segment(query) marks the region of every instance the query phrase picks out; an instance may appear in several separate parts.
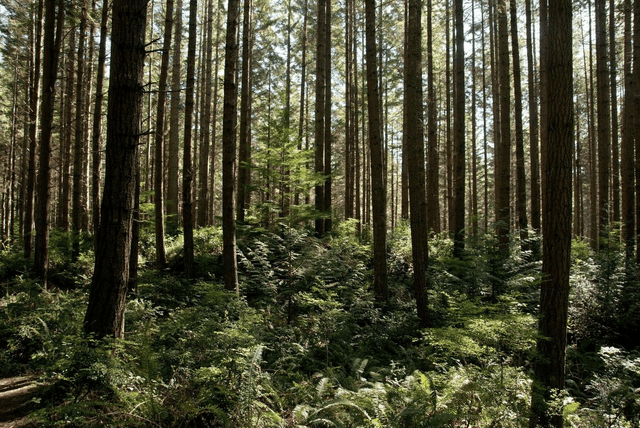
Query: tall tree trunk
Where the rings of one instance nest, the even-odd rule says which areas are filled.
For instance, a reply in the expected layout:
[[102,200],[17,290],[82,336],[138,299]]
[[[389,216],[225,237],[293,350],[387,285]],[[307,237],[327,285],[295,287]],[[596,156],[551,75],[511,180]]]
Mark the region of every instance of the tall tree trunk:
[[[635,0],[633,8],[633,77],[631,89],[634,101],[633,108],[637,109],[640,104],[640,0]],[[640,195],[640,137],[637,136],[637,131],[640,127],[638,112],[636,111],[633,120],[633,130],[635,138],[635,194]],[[636,197],[636,249],[640,248],[640,197]],[[640,251],[636,251],[636,264],[640,266]]]
[[454,257],[460,258],[464,249],[465,207],[465,95],[464,72],[464,39],[463,4],[462,0],[455,0],[455,39],[454,80],[454,94],[455,98],[454,111],[454,151],[453,155],[454,171],[454,190],[453,219],[454,247],[453,251]]
[[[303,21],[301,47],[302,51],[301,56],[300,92],[300,98],[298,136],[298,151],[302,150],[303,135],[305,134],[305,107],[308,96],[306,94],[306,71],[307,61],[306,57],[307,53],[307,37],[308,15],[308,0],[305,0],[303,10]],[[299,204],[299,194],[296,193],[295,205]]]
[[514,109],[515,131],[516,171],[516,209],[518,220],[518,227],[520,232],[521,246],[522,250],[527,251],[529,247],[528,242],[527,202],[526,191],[525,160],[524,147],[524,137],[522,115],[522,96],[521,79],[520,60],[518,40],[518,24],[517,17],[516,0],[510,0],[511,34],[513,63],[514,85]]
[[509,244],[510,214],[510,152],[511,148],[510,105],[510,81],[509,58],[507,12],[507,0],[499,0],[497,8],[498,39],[497,43],[498,49],[498,62],[500,93],[500,140],[495,143],[495,169],[496,219],[500,250],[506,258]]
[[234,215],[234,197],[236,156],[237,94],[238,96],[237,79],[238,57],[238,20],[240,9],[238,0],[229,0],[228,4],[226,37],[225,60],[223,128],[223,156],[222,185],[223,243],[224,283],[227,290],[238,292],[237,262],[236,251],[236,231]]
[[55,0],[45,0],[45,13],[43,46],[44,50],[43,61],[43,89],[41,105],[41,129],[37,191],[35,223],[36,237],[35,241],[34,270],[37,276],[42,279],[45,289],[47,285],[49,230],[49,208],[50,195],[49,186],[51,173],[50,164],[52,140],[55,86],[64,20],[64,0],[59,0],[57,18]]
[[[476,80],[477,76],[476,61],[476,35],[475,30],[472,33],[471,73],[471,140],[472,150],[471,163],[471,176],[470,178],[472,182],[471,187],[471,234],[477,237],[478,229],[478,194],[477,159],[477,121],[476,117],[477,109],[477,104],[476,100],[477,94]],[[475,28],[475,1],[472,0],[471,6],[472,10],[471,26]]]
[[634,94],[637,89],[636,77],[632,71],[632,53],[631,40],[632,36],[631,13],[631,0],[624,0],[624,7],[624,85],[625,89],[621,149],[622,211],[622,237],[625,247],[627,260],[633,260],[635,248],[635,206],[636,200],[634,174],[634,142],[637,106]]
[[532,21],[531,0],[526,0],[525,4],[526,10],[526,33],[527,55],[528,84],[529,94],[528,98],[529,120],[530,153],[531,207],[531,226],[535,232],[539,231],[541,226],[540,217],[540,175],[539,158],[538,107],[537,86],[535,82],[535,76],[533,46]]
[[156,264],[159,269],[162,269],[166,263],[165,235],[164,222],[164,152],[165,118],[166,100],[168,73],[169,58],[173,26],[174,0],[168,0],[166,4],[162,54],[158,87],[158,95],[156,117],[156,127],[154,135],[154,158],[155,164],[154,185],[155,233],[156,255]]
[[379,92],[376,62],[375,15],[375,0],[365,0],[366,41],[367,100],[368,104],[368,123],[371,158],[372,197],[375,208],[373,212],[374,266],[374,288],[377,301],[385,301],[389,299],[387,281],[386,244],[386,198],[383,171],[383,162]]
[[87,27],[88,7],[87,0],[82,0],[82,8],[79,34],[77,62],[76,102],[75,121],[76,125],[75,130],[73,173],[72,225],[73,233],[73,241],[72,260],[76,262],[80,253],[80,232],[82,229],[83,208],[82,203],[82,176],[83,166],[85,154],[84,128],[82,119],[85,112],[83,104],[84,98],[84,94],[83,89],[85,85],[84,77],[85,35]]
[[572,45],[572,2],[568,0],[555,0],[548,3],[548,35],[554,35],[548,44],[548,82],[542,89],[548,91],[548,141],[544,166],[546,182],[554,184],[544,186],[543,219],[543,259],[539,326],[540,334],[537,346],[540,356],[534,366],[534,382],[530,427],[541,426],[551,426],[561,428],[563,424],[562,413],[550,415],[545,400],[549,399],[550,389],[564,389],[566,346],[567,340],[566,333],[568,310],[571,235],[571,170],[574,135],[573,116]]
[[182,56],[181,52],[182,40],[182,0],[177,0],[174,23],[175,29],[174,45],[172,63],[172,75],[171,90],[169,136],[168,160],[167,195],[166,199],[168,220],[167,225],[171,233],[174,233],[178,227],[179,219],[179,149],[180,116],[181,92],[181,68]]
[[325,90],[326,102],[325,100],[324,141],[324,174],[325,178],[324,183],[323,197],[324,197],[323,209],[325,217],[324,221],[323,232],[326,233],[330,231],[332,226],[332,215],[331,211],[332,201],[332,138],[331,115],[332,100],[331,79],[331,38],[332,0],[326,0],[325,28],[325,35],[326,39],[325,48],[326,52],[325,57],[325,80],[326,78]]
[[251,101],[252,93],[251,88],[252,80],[251,76],[252,72],[252,48],[251,44],[252,36],[252,11],[253,5],[252,0],[245,0],[244,6],[243,31],[242,64],[242,81],[240,115],[240,131],[238,147],[238,175],[236,213],[236,219],[240,222],[244,222],[245,216],[245,211],[248,207],[247,201],[247,197],[249,190],[249,178],[251,170],[249,164],[251,161],[249,157],[250,153],[251,137],[250,129],[251,117]]
[[185,102],[185,120],[183,158],[183,186],[182,190],[183,208],[184,252],[184,259],[185,275],[191,279],[194,275],[194,253],[193,230],[194,224],[193,215],[192,192],[193,170],[191,155],[194,108],[195,71],[196,53],[197,21],[197,0],[190,0],[189,25],[189,34],[187,58],[187,68]]
[[417,305],[417,311],[421,327],[427,327],[431,324],[428,307],[427,272],[429,262],[428,249],[428,242],[427,205],[425,179],[425,155],[423,123],[422,72],[422,47],[421,0],[409,0],[408,5],[407,51],[406,60],[405,88],[407,128],[407,145],[408,151],[403,156],[408,158],[410,199],[411,210],[410,217],[414,280]]
[[76,31],[74,27],[70,32],[69,39],[68,55],[65,74],[66,86],[66,91],[62,92],[64,101],[64,132],[62,133],[61,163],[62,186],[60,190],[61,198],[61,215],[58,221],[58,226],[66,232],[70,230],[70,208],[72,185],[71,171],[72,139],[73,129],[76,124],[74,118],[74,102],[76,86],[75,75],[76,49]]
[[441,230],[439,202],[439,186],[440,172],[437,129],[437,109],[434,76],[433,43],[433,13],[432,0],[427,0],[427,90],[427,142],[428,158],[427,181],[428,185],[427,194],[427,210],[428,230],[438,234]]
[[611,139],[610,116],[611,112],[609,83],[610,79],[608,65],[606,14],[605,0],[595,0],[596,14],[596,45],[597,67],[597,113],[598,135],[598,184],[600,240],[599,247],[601,251],[607,244],[609,232],[609,201],[611,153]]
[[611,185],[612,187],[612,201],[611,220],[616,226],[620,221],[620,162],[619,131],[617,86],[617,74],[616,39],[615,0],[609,0],[609,43],[610,65],[610,89],[611,111],[611,121],[612,177]]
[[132,238],[131,233],[135,198],[136,174],[139,163],[139,144],[141,131],[144,61],[146,53],[145,36],[147,12],[147,0],[114,0],[111,60],[111,74],[109,91],[105,183],[95,265],[87,312],[84,321],[84,331],[97,337],[111,336],[122,339],[124,332],[124,313],[128,281]]
[[[104,71],[106,59],[106,41],[108,30],[109,4],[109,0],[103,0],[101,24],[101,28],[96,85],[96,92],[93,124],[92,127],[92,201],[93,225],[94,237],[99,229],[100,220],[99,203],[100,199],[101,165],[101,140],[102,107],[104,96],[103,90],[104,80]],[[96,244],[98,242],[94,240],[94,249],[97,249]]]
[[[326,20],[327,2],[332,0],[318,0],[317,21],[318,20],[316,50],[316,87],[315,118],[315,173],[322,175],[325,173],[324,164],[324,149],[326,109],[325,110],[326,96],[326,40]],[[315,188],[315,206],[318,216],[324,216],[324,180],[317,182]],[[318,236],[324,235],[324,218],[320,217],[315,220],[315,229]]]
[[209,174],[211,134],[211,113],[212,91],[212,79],[213,63],[212,59],[213,49],[213,0],[207,0],[207,9],[205,21],[206,25],[205,48],[204,77],[203,81],[204,91],[202,98],[204,105],[201,117],[200,131],[201,152],[199,158],[199,185],[197,219],[198,226],[206,226],[208,222],[210,205],[209,200],[211,196],[209,193]]
[[31,75],[30,79],[29,96],[30,103],[29,108],[29,148],[28,171],[26,187],[25,200],[23,232],[24,240],[24,257],[27,258],[31,257],[32,243],[33,219],[34,214],[33,209],[35,184],[36,172],[35,167],[36,161],[38,118],[38,110],[41,72],[40,71],[41,64],[42,24],[44,9],[44,0],[38,0],[36,18],[35,41],[33,65],[30,70]]

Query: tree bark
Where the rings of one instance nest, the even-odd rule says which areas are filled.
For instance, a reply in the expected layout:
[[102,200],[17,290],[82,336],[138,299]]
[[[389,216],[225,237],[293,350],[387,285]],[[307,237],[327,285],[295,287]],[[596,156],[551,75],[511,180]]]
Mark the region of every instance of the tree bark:
[[251,76],[252,72],[252,48],[251,44],[252,36],[252,12],[253,4],[252,0],[245,0],[243,15],[242,79],[240,115],[240,131],[238,149],[238,175],[236,213],[236,220],[243,223],[245,219],[245,209],[249,208],[248,203],[250,167],[251,123],[251,104],[252,93],[251,88],[252,80]]
[[[318,0],[317,21],[318,19],[316,50],[316,83],[315,124],[315,133],[314,137],[315,145],[315,172],[319,175],[324,175],[325,171],[324,166],[324,155],[325,127],[326,111],[325,107],[326,99],[326,40],[326,2],[332,0]],[[315,221],[316,234],[321,237],[324,233],[324,191],[324,179],[317,182],[315,188],[315,206],[318,217]]]
[[105,182],[97,247],[95,268],[89,296],[89,303],[84,322],[84,332],[100,338],[105,336],[124,337],[124,313],[128,281],[132,238],[131,233],[135,198],[136,174],[139,161],[139,144],[141,131],[144,61],[146,54],[145,36],[147,12],[147,0],[114,0],[111,59],[111,74],[109,90]]
[[609,202],[611,154],[611,125],[610,116],[611,112],[610,99],[607,43],[606,12],[605,0],[595,0],[596,14],[596,46],[597,68],[597,110],[598,140],[598,189],[599,211],[599,226],[600,230],[599,249],[602,250],[608,246],[609,226]]
[[429,262],[428,249],[428,242],[427,205],[425,179],[425,155],[423,121],[422,62],[422,47],[421,0],[408,0],[408,9],[407,48],[406,61],[405,87],[407,130],[407,151],[403,156],[408,158],[410,199],[410,215],[414,284],[417,306],[417,311],[421,327],[428,327],[431,323],[428,306],[427,271]]
[[495,183],[496,205],[496,220],[500,251],[505,257],[508,251],[510,222],[510,160],[511,142],[510,107],[510,81],[509,58],[507,14],[507,0],[499,0],[497,8],[498,39],[497,43],[498,49],[498,66],[500,98],[500,140],[495,143]]
[[456,46],[454,64],[454,94],[455,98],[454,111],[454,151],[453,156],[454,172],[454,182],[453,225],[454,241],[453,256],[460,259],[464,248],[465,232],[465,134],[465,94],[464,71],[464,41],[463,4],[462,0],[455,0],[454,8],[455,16],[455,42]]
[[366,40],[366,64],[369,138],[371,155],[372,202],[375,207],[373,211],[374,267],[374,287],[376,299],[380,301],[388,301],[386,250],[386,192],[383,174],[383,162],[379,91],[376,61],[375,16],[375,0],[365,0]]
[[36,17],[35,41],[33,66],[29,72],[33,75],[30,77],[29,98],[30,102],[29,109],[29,147],[28,170],[27,181],[26,185],[27,189],[25,195],[23,232],[24,240],[24,258],[31,258],[32,244],[34,193],[35,189],[36,170],[35,169],[36,161],[38,118],[38,110],[40,86],[41,68],[42,23],[44,10],[44,0],[39,0],[38,3]]
[[573,143],[574,137],[572,63],[572,2],[568,0],[555,0],[548,3],[548,39],[541,42],[548,43],[548,83],[543,89],[548,90],[548,141],[544,166],[546,182],[553,185],[544,186],[543,219],[543,258],[539,329],[541,337],[538,341],[537,348],[540,355],[534,366],[534,381],[530,427],[543,426],[563,427],[562,413],[551,415],[544,400],[549,398],[550,389],[564,389],[566,348],[567,339],[566,334],[568,311],[571,235],[571,194]]
[[178,227],[179,221],[179,151],[180,115],[181,94],[182,28],[182,0],[177,0],[176,7],[174,24],[175,28],[175,33],[172,64],[172,75],[170,109],[169,140],[168,157],[167,192],[166,202],[167,218],[167,225],[170,232],[174,234]]
[[539,154],[539,131],[537,86],[535,82],[535,77],[533,47],[532,24],[531,0],[526,0],[525,4],[526,12],[526,32],[527,54],[528,84],[529,94],[528,98],[529,120],[530,151],[531,207],[531,226],[537,233],[540,229],[541,224],[540,217],[540,177]]
[[43,89],[41,105],[41,130],[37,187],[35,225],[36,237],[35,242],[34,269],[36,276],[43,280],[43,286],[47,288],[49,231],[49,210],[50,192],[49,187],[51,172],[50,164],[52,140],[55,87],[64,18],[64,0],[59,0],[57,18],[55,0],[45,0],[45,13],[43,46],[44,50],[43,61]]
[[222,182],[223,246],[224,282],[226,290],[238,292],[237,262],[236,249],[236,229],[234,215],[234,197],[236,156],[237,94],[238,96],[237,79],[238,57],[238,22],[240,9],[238,0],[228,0],[225,56],[223,129],[223,161]]
[[165,235],[164,220],[164,152],[165,118],[166,100],[168,73],[169,58],[173,25],[173,16],[174,0],[167,0],[165,14],[165,26],[164,30],[162,54],[158,87],[158,95],[156,117],[156,127],[154,135],[154,160],[155,164],[154,185],[155,238],[156,250],[156,264],[159,269],[162,269],[166,263]]

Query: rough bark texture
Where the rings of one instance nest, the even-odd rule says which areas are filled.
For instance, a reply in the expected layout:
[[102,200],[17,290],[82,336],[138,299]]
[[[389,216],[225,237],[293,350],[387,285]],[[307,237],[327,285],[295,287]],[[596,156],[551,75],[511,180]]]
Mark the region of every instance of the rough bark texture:
[[[314,137],[315,145],[315,172],[320,175],[324,174],[324,142],[326,87],[326,28],[325,24],[326,20],[326,2],[331,0],[318,0],[317,11],[317,18],[318,22],[317,31],[316,54],[316,68],[315,133]],[[324,213],[324,180],[318,180],[315,187],[315,207],[318,216]],[[316,234],[321,237],[324,233],[324,219],[320,217],[315,220],[315,224]]]
[[173,232],[177,229],[179,221],[178,213],[179,199],[179,141],[181,90],[181,56],[182,34],[182,0],[177,0],[174,24],[175,35],[172,62],[172,75],[171,88],[168,162],[167,187],[166,207],[168,220],[167,225],[170,231]]
[[528,98],[529,120],[530,165],[531,171],[530,175],[531,185],[531,226],[535,231],[539,231],[541,225],[540,208],[540,177],[539,154],[539,131],[537,86],[535,82],[535,77],[533,47],[532,24],[531,0],[526,0],[526,27],[527,59],[528,78],[529,94]]
[[454,151],[453,155],[454,177],[453,225],[452,229],[454,236],[454,257],[461,257],[464,249],[465,207],[465,97],[464,70],[464,39],[463,4],[462,0],[455,0],[454,8],[455,20],[455,41],[454,78],[454,95],[455,99],[454,108]]
[[36,18],[35,42],[34,53],[33,66],[31,70],[29,93],[29,145],[28,168],[25,198],[24,205],[24,221],[23,226],[24,248],[24,258],[30,258],[32,249],[33,213],[36,170],[35,171],[37,143],[38,107],[40,86],[41,68],[42,24],[44,9],[44,0],[39,0]]
[[430,326],[427,289],[428,247],[427,204],[425,182],[425,155],[423,121],[422,74],[422,55],[421,0],[408,0],[408,17],[406,67],[407,69],[405,87],[407,130],[407,152],[402,156],[408,158],[411,237],[413,261],[414,285],[416,296],[418,316],[422,327]]
[[510,158],[511,136],[510,113],[511,109],[508,35],[507,4],[506,0],[499,0],[497,8],[498,39],[497,43],[498,49],[498,68],[500,92],[500,140],[495,143],[495,184],[496,206],[496,219],[500,250],[503,254],[508,251],[510,222]]
[[441,230],[440,220],[439,181],[440,177],[437,126],[437,104],[434,77],[432,7],[432,0],[427,0],[427,80],[427,120],[427,143],[428,157],[427,180],[428,186],[427,190],[428,230],[438,234]]
[[250,168],[249,164],[250,160],[251,114],[251,101],[252,93],[251,89],[252,57],[251,41],[252,37],[252,0],[245,0],[244,8],[243,31],[242,64],[242,82],[240,115],[241,113],[239,142],[238,147],[238,175],[236,217],[238,222],[244,222],[245,210],[248,206]]
[[516,170],[516,212],[518,220],[518,227],[520,231],[521,248],[526,251],[529,247],[527,243],[528,235],[527,208],[525,166],[524,141],[524,137],[522,115],[522,95],[520,61],[517,26],[518,28],[516,1],[510,0],[511,35],[513,63],[514,87],[514,110],[515,132]]
[[625,52],[624,73],[624,81],[625,89],[621,149],[622,158],[621,167],[622,195],[622,237],[626,250],[626,255],[629,260],[633,259],[635,248],[635,196],[634,188],[635,184],[634,175],[634,145],[636,106],[633,92],[637,84],[632,73],[631,62],[631,0],[625,0],[624,7],[625,12],[624,47]]
[[548,34],[553,36],[548,39],[548,83],[546,87],[548,94],[548,140],[544,170],[547,183],[554,183],[544,187],[543,218],[543,260],[539,328],[542,339],[538,339],[537,349],[540,355],[534,366],[535,372],[530,427],[547,426],[562,427],[562,415],[551,415],[544,400],[549,398],[550,389],[563,389],[565,380],[566,336],[568,306],[571,236],[571,205],[572,163],[574,134],[572,60],[572,2],[568,0],[553,0],[548,5]]
[[84,76],[85,62],[84,64],[85,36],[87,26],[88,4],[87,0],[83,0],[79,33],[77,65],[76,99],[74,149],[73,177],[72,216],[73,243],[72,260],[76,261],[80,253],[80,232],[82,229],[82,220],[85,212],[84,195],[82,189],[83,168],[85,153],[84,127],[82,124],[82,119],[85,112],[83,107],[84,97],[83,89],[85,85]]
[[[92,196],[93,228],[94,235],[97,234],[100,222],[100,207],[99,203],[100,199],[101,177],[101,145],[102,111],[104,95],[103,91],[104,79],[104,71],[106,59],[106,42],[108,30],[108,23],[110,6],[108,0],[104,0],[102,8],[101,28],[96,83],[96,91],[93,122],[92,127],[92,191],[91,198]],[[97,241],[94,241],[94,250],[97,243]]]
[[201,96],[204,103],[202,111],[201,131],[200,135],[201,151],[199,158],[199,190],[198,195],[197,225],[201,227],[208,225],[209,213],[210,205],[209,200],[212,196],[209,192],[209,174],[211,135],[212,79],[213,63],[212,59],[213,51],[213,0],[207,0],[206,27],[205,53],[204,76],[204,95]]
[[596,46],[597,68],[597,93],[598,157],[598,189],[599,211],[599,248],[603,249],[607,244],[609,229],[609,194],[611,173],[610,169],[611,161],[611,125],[610,116],[611,112],[610,99],[607,43],[606,12],[605,0],[595,0],[596,14]]
[[369,137],[371,156],[371,177],[373,212],[374,268],[374,288],[377,301],[388,301],[386,250],[386,192],[383,174],[383,162],[380,109],[380,103],[376,62],[375,15],[375,0],[365,0],[366,38],[366,69]]
[[234,215],[234,197],[236,156],[237,94],[238,96],[237,79],[238,57],[238,22],[240,9],[238,0],[228,0],[225,58],[223,123],[223,158],[222,185],[223,245],[224,281],[226,290],[238,291],[236,244],[236,229]]
[[134,207],[137,167],[139,160],[140,127],[142,111],[143,81],[147,0],[115,0],[113,4],[113,19],[111,61],[111,73],[109,91],[105,183],[101,212],[101,223],[98,231],[96,259],[87,312],[84,321],[84,329],[87,334],[94,334],[98,337],[111,336],[121,338],[124,334],[124,314],[128,280],[132,237],[131,232]]
[[64,0],[59,0],[56,26],[56,12],[55,0],[46,0],[45,7],[44,35],[43,44],[44,51],[43,60],[43,83],[41,109],[41,130],[37,184],[35,227],[36,232],[34,262],[34,270],[37,276],[44,280],[44,287],[47,287],[48,257],[49,231],[49,208],[50,194],[49,185],[51,172],[50,163],[52,140],[54,106],[55,86],[64,18]]
[[166,97],[168,74],[169,58],[173,24],[173,14],[174,0],[168,0],[166,4],[163,46],[158,87],[158,96],[156,116],[156,127],[154,135],[154,160],[155,164],[154,173],[154,184],[155,232],[156,254],[156,264],[158,268],[162,268],[166,263],[165,235],[164,222],[164,146],[165,124]]

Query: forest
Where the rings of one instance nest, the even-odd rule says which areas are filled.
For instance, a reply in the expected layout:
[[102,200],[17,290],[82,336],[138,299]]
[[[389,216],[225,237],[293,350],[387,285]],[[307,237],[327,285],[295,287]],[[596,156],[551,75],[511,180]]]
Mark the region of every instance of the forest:
[[283,0],[0,0],[0,427],[596,427],[640,427],[640,147],[640,0]]

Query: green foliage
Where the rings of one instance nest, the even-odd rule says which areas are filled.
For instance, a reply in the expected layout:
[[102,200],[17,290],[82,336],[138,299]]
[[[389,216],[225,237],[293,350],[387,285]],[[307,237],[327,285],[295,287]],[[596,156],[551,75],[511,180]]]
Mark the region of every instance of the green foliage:
[[[241,226],[239,238],[240,296],[223,290],[221,279],[221,228],[202,228],[195,232],[197,280],[181,277],[182,236],[168,237],[169,267],[161,272],[141,264],[137,295],[128,297],[125,340],[95,342],[84,336],[82,328],[93,256],[88,239],[79,260],[71,264],[69,235],[55,234],[53,264],[56,288],[45,290],[29,274],[30,264],[14,248],[0,253],[0,370],[3,377],[36,372],[44,384],[35,400],[41,408],[32,416],[39,426],[280,427],[377,427],[526,426],[530,400],[530,367],[537,337],[536,312],[540,261],[514,249],[498,268],[494,237],[485,233],[469,240],[462,259],[451,258],[451,239],[442,233],[430,240],[430,307],[437,326],[419,330],[413,296],[412,261],[409,226],[401,222],[389,238],[390,304],[375,302],[371,289],[372,250],[354,220],[336,223],[332,232],[319,240],[311,228],[297,227],[287,218],[266,228],[253,221]],[[640,361],[635,353],[624,350],[623,322],[633,321],[636,298],[623,255],[617,250],[595,256],[584,242],[575,241],[573,254],[567,388],[556,393],[549,405],[564,415],[567,426],[636,427],[639,417]],[[152,227],[142,225],[141,261],[154,259]]]

